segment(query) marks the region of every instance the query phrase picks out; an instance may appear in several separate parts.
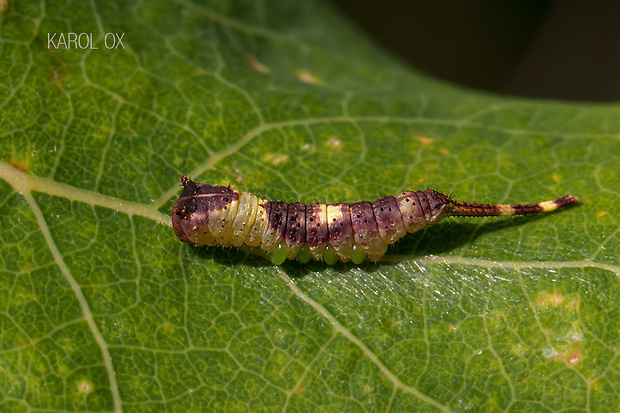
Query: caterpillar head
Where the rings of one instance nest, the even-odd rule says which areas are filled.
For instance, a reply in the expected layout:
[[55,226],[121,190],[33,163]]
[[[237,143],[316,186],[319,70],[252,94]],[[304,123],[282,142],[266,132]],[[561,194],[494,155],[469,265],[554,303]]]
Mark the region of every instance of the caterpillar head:
[[205,184],[198,184],[182,174],[180,181],[184,188],[179,198],[173,206],[172,223],[175,233],[182,242],[194,242],[200,245],[217,245],[214,236],[209,228],[217,225],[217,220],[221,219],[222,213],[232,202],[238,199],[240,194],[228,187]]
[[186,176],[181,174],[180,181],[184,188],[179,198],[174,204],[172,214],[172,223],[176,236],[183,242],[189,242],[190,240],[186,234],[186,229],[190,229],[188,222],[193,213],[196,211],[197,204],[195,197],[199,186]]

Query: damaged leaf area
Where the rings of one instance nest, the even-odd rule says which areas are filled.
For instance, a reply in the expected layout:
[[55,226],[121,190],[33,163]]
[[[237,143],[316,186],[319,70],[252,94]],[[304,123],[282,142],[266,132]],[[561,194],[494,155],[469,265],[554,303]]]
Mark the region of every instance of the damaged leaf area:
[[[566,104],[492,96],[443,84],[402,66],[369,42],[322,1],[249,1],[53,2],[0,0],[0,411],[344,411],[540,411],[620,411],[619,304],[620,107],[616,105]],[[394,243],[378,263],[287,263],[276,267],[262,257],[235,248],[199,247],[179,242],[171,226],[171,209],[180,192],[179,174],[214,185],[230,185],[264,198],[287,202],[356,203],[402,192],[435,189],[458,201],[522,205],[571,194],[579,196],[579,204],[561,211],[527,217],[449,218]]]

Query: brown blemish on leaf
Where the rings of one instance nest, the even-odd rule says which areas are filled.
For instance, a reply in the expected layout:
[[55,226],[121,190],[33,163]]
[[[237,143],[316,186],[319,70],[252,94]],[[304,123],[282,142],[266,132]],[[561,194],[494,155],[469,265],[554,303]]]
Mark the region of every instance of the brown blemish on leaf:
[[569,365],[573,366],[580,362],[583,358],[583,354],[577,349],[572,350],[566,354],[566,360]]
[[305,83],[316,85],[323,85],[324,81],[311,73],[305,70],[298,70],[294,72],[297,79]]
[[556,291],[552,291],[554,292],[540,294],[539,301],[540,304],[544,304],[553,307],[558,307],[565,299],[565,297],[561,294]]
[[[59,64],[54,64],[50,69],[49,73],[52,81],[59,89],[63,88],[62,84],[64,79],[69,75],[69,73],[64,66],[62,62],[59,62]],[[50,49],[50,53],[51,53],[54,61],[58,59],[54,52],[54,49]]]
[[14,167],[20,171],[26,173],[30,172],[29,171],[29,164],[27,160],[21,159],[14,157],[10,159],[9,163]]
[[0,0],[0,18],[8,8],[8,0]]
[[295,394],[303,394],[305,390],[305,387],[303,386],[304,385],[300,383],[294,387],[292,391]]
[[599,211],[596,216],[599,217],[599,218],[604,216],[608,214],[607,213],[606,211]]
[[93,387],[92,383],[88,380],[83,380],[78,383],[78,392],[82,394],[88,394],[92,392],[93,388]]
[[59,74],[55,71],[53,71],[52,80],[53,83],[57,85],[55,86],[61,87],[61,81],[60,83],[61,78]]
[[422,144],[427,145],[428,145],[434,142],[434,139],[429,137],[421,136],[423,137],[419,137],[418,139]]
[[265,65],[252,56],[246,53],[245,57],[245,61],[255,70],[263,74],[267,75],[271,73],[271,69]]
[[450,153],[447,149],[443,148],[441,150],[440,148],[440,153],[447,156],[451,154]]

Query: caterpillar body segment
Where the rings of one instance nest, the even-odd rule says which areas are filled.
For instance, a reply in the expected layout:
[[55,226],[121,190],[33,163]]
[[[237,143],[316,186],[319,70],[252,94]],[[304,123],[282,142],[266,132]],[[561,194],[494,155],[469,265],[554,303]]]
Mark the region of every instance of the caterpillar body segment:
[[287,221],[284,239],[287,251],[287,259],[295,259],[299,254],[302,247],[305,243],[306,225],[306,206],[301,203],[297,202],[295,203],[288,204]]
[[231,243],[233,246],[238,247],[244,244],[244,242],[248,237],[252,228],[252,225],[255,221],[257,215],[258,205],[258,198],[255,196],[247,192],[240,192],[239,203],[236,216],[233,221],[233,233]]
[[[353,231],[347,229],[352,228],[352,222],[350,212],[350,206],[347,204],[335,204],[331,205],[327,205],[327,218],[329,238],[329,243],[336,257],[352,257],[356,251],[362,249],[358,245],[354,250],[354,236]],[[357,253],[361,258],[363,261],[363,254]]]
[[423,191],[406,191],[396,196],[388,196],[372,202],[364,201],[351,204],[315,204],[287,203],[262,199],[250,193],[236,190],[230,187],[195,183],[185,176],[181,176],[183,191],[173,207],[172,222],[175,233],[182,242],[191,242],[198,246],[242,246],[259,247],[268,254],[273,263],[279,265],[287,259],[297,259],[302,262],[322,260],[331,265],[338,261],[351,261],[358,264],[366,260],[377,261],[385,254],[389,245],[394,243],[408,233],[416,232],[449,216],[487,216],[520,215],[551,211],[577,202],[577,198],[569,194],[556,200],[533,204],[511,205],[499,205],[458,202],[445,195],[430,189]]

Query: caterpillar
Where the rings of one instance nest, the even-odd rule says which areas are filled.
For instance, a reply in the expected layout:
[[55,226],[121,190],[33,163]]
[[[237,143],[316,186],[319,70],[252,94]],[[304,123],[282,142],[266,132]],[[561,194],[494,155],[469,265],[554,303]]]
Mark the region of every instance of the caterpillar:
[[366,260],[377,261],[385,254],[389,245],[394,243],[408,233],[416,232],[449,216],[498,216],[521,215],[552,211],[577,202],[578,198],[569,194],[556,200],[532,204],[510,205],[494,205],[453,201],[450,197],[431,189],[423,191],[406,191],[394,196],[387,196],[372,202],[364,201],[350,204],[292,203],[264,200],[248,192],[238,191],[230,187],[196,183],[181,174],[182,193],[173,206],[172,223],[176,236],[183,242],[191,242],[198,246],[240,246],[258,247],[267,253],[273,264],[280,265],[287,259],[298,259],[302,264],[314,259],[331,265],[339,260],[359,264]]

